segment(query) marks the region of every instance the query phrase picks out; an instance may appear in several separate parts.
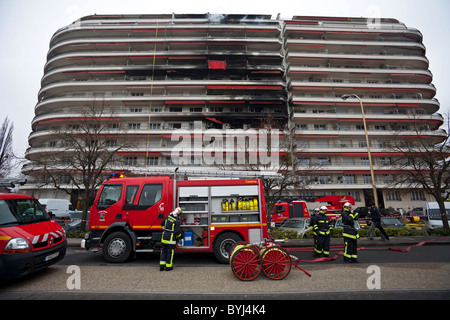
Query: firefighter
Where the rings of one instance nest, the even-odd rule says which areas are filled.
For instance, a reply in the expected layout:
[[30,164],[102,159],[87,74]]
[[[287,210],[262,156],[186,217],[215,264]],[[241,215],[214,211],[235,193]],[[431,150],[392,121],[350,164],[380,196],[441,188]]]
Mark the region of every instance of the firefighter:
[[357,263],[357,239],[360,237],[357,231],[354,227],[354,221],[358,218],[359,212],[352,213],[351,208],[353,207],[348,202],[344,204],[342,213],[341,214],[341,219],[344,226],[343,232],[344,244],[344,255],[343,253],[344,262],[353,262]]
[[[317,238],[317,234],[314,229],[314,225],[316,224],[318,216],[320,209],[318,208],[314,208],[314,209],[311,216],[310,221],[309,228],[312,230],[314,242],[314,248],[316,248],[317,244],[316,245]],[[313,255],[314,257],[315,253],[315,251]]]
[[160,271],[169,271],[173,270],[173,258],[177,240],[181,235],[180,219],[179,219],[182,212],[181,208],[177,207],[174,211],[169,214],[161,223],[161,226],[164,228],[161,241],[162,243],[162,248],[160,258]]
[[318,217],[314,220],[313,230],[317,235],[317,239],[315,243],[315,251],[313,256],[316,257],[323,254],[323,256],[328,257],[330,248],[330,230],[329,219],[327,215],[326,217],[327,208],[326,206],[322,206],[319,211],[318,215],[315,216]]

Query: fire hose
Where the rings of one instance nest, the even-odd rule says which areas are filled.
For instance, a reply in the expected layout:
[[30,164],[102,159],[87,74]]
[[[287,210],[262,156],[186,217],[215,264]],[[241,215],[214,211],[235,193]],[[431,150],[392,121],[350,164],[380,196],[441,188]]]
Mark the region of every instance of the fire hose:
[[[438,238],[432,239],[425,241],[420,242],[414,245],[411,245],[406,248],[397,248],[393,247],[385,248],[374,248],[358,247],[357,250],[360,251],[366,250],[377,251],[390,251],[408,253],[412,248],[424,246],[428,243],[440,240],[450,239],[450,237],[445,237],[443,238]],[[311,260],[300,260],[303,262],[325,262],[332,261],[337,259],[339,255],[343,255],[343,251],[339,251],[332,257],[324,257],[318,258]],[[288,251],[309,251],[314,250],[314,247],[306,247],[301,249],[294,247],[283,247]],[[331,246],[330,249],[335,248],[342,248],[345,246]]]

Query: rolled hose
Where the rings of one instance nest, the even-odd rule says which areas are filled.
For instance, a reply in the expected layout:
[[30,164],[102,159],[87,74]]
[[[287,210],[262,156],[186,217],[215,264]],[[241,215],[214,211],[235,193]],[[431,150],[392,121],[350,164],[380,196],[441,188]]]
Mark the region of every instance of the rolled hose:
[[232,252],[230,252],[230,265],[231,263],[231,262],[235,253],[242,248],[249,247],[251,246],[248,244],[238,244],[233,247],[235,248],[232,248]]

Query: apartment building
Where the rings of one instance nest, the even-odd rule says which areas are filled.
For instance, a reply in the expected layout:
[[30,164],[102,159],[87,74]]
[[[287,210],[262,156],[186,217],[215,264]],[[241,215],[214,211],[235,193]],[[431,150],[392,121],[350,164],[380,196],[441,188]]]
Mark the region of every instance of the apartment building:
[[[357,95],[363,103],[380,206],[406,209],[419,206],[430,197],[421,190],[392,188],[393,162],[398,156],[385,148],[394,134],[414,135],[418,126],[431,142],[439,142],[446,133],[439,130],[443,122],[439,107],[420,32],[394,19],[378,19],[375,24],[364,18],[314,17],[294,16],[289,21],[267,15],[170,14],[166,15],[96,15],[84,17],[57,31],[52,37],[36,106],[26,157],[30,162],[21,169],[31,179],[26,188],[37,196],[54,196],[58,191],[48,185],[44,186],[48,179],[36,162],[59,149],[62,143],[54,133],[62,128],[68,132],[80,133],[80,115],[86,107],[102,109],[95,117],[106,125],[98,139],[104,139],[109,147],[124,146],[105,172],[119,171],[129,173],[138,168],[155,169],[182,167],[216,168],[243,164],[239,162],[241,154],[253,155],[257,165],[262,164],[258,157],[264,154],[264,148],[248,150],[248,141],[269,134],[259,128],[295,126],[297,168],[304,168],[304,175],[299,177],[308,187],[291,193],[309,200],[325,195],[351,194],[357,201],[357,206],[364,206],[373,200],[373,193],[361,106],[356,96],[343,100],[343,95]],[[210,146],[209,157],[219,150],[231,154],[227,161],[207,161],[204,155]],[[271,143],[271,153],[283,158],[284,148],[281,142],[278,149]],[[230,134],[235,143],[246,141],[241,149],[225,141]],[[173,139],[183,134],[190,140]],[[174,154],[174,147],[185,153]],[[281,140],[287,133],[280,131]]]

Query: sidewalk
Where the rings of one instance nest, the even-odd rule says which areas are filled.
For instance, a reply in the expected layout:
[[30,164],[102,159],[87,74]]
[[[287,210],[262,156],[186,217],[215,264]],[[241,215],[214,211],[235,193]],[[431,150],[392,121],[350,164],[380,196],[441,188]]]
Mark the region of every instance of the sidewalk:
[[[366,247],[371,246],[385,246],[390,247],[415,245],[425,241],[436,244],[450,244],[450,237],[430,236],[417,236],[413,237],[392,237],[387,241],[383,241],[377,236],[374,240],[370,240],[367,238],[362,238],[358,239],[358,246],[362,246]],[[286,242],[281,242],[281,246],[286,247],[314,247],[313,239],[291,239]],[[75,247],[73,248],[81,247],[81,243],[82,239],[74,238],[67,238],[68,247]],[[343,238],[331,238],[331,245],[343,245]]]

